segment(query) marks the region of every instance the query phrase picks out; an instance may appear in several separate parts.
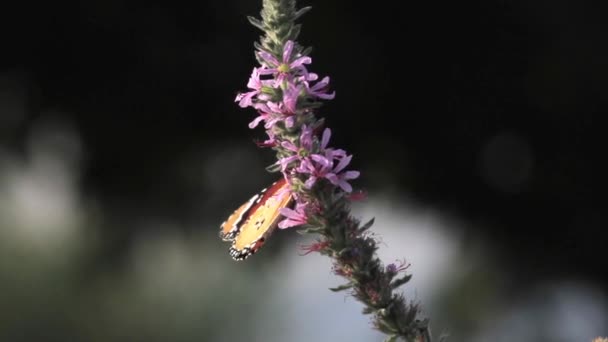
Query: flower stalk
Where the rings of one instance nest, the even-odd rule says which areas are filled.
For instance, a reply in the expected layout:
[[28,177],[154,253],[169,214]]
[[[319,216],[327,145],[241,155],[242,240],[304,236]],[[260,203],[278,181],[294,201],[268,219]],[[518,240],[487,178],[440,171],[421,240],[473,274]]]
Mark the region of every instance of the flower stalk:
[[250,124],[251,129],[263,123],[268,139],[257,145],[272,148],[276,153],[278,161],[267,169],[272,172],[280,172],[290,185],[295,204],[294,208],[283,208],[280,213],[286,218],[278,224],[280,229],[299,227],[302,234],[312,233],[317,235],[316,243],[302,248],[303,254],[317,252],[331,258],[333,263],[332,271],[347,281],[331,291],[347,291],[365,305],[363,313],[371,315],[374,328],[388,335],[387,342],[400,340],[422,342],[430,342],[430,337],[427,320],[418,319],[419,309],[417,304],[407,302],[402,294],[396,293],[396,289],[410,280],[411,275],[405,273],[408,266],[405,262],[384,265],[375,254],[379,244],[369,231],[374,221],[362,223],[350,215],[350,201],[362,197],[361,193],[354,193],[350,182],[360,176],[358,171],[347,169],[353,157],[342,149],[330,147],[331,131],[315,114],[322,105],[322,101],[334,99],[335,93],[329,91],[330,77],[321,78],[307,69],[312,62],[309,48],[304,48],[296,42],[301,26],[294,21],[310,10],[310,6],[297,10],[295,0],[264,0],[260,19],[249,17],[249,21],[263,32],[259,43],[255,43],[256,57],[260,65],[254,68],[247,85],[248,91],[237,95],[238,106],[254,108],[258,115]]

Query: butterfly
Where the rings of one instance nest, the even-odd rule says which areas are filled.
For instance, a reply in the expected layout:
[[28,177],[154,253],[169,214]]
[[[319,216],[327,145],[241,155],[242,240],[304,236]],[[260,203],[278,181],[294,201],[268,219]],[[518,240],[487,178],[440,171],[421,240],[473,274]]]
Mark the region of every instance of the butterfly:
[[243,260],[255,253],[262,247],[266,240],[275,229],[281,217],[280,209],[291,206],[293,200],[289,183],[282,178],[252,197],[235,211],[228,218],[220,227],[219,235],[222,240],[227,241],[233,241],[230,250],[230,254],[234,260]]

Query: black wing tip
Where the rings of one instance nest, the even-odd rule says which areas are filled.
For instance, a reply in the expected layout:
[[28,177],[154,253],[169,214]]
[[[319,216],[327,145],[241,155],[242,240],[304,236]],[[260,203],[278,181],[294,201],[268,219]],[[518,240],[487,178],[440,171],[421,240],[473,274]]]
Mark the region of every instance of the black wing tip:
[[235,247],[231,247],[229,251],[231,257],[236,261],[242,261],[246,259],[250,256],[254,254],[256,251],[248,247],[241,250],[236,249]]
[[232,241],[234,240],[236,236],[236,232],[232,231],[227,233],[224,233],[223,230],[220,230],[218,236],[219,234],[220,239],[224,241]]

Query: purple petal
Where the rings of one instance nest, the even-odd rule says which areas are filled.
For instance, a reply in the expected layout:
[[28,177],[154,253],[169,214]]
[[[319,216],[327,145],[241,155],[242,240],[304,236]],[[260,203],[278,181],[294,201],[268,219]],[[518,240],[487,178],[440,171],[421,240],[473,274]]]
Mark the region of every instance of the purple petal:
[[303,215],[305,215],[306,209],[307,211],[308,203],[309,202],[298,202],[295,207],[295,211],[300,213]]
[[318,78],[318,74],[314,73],[308,73],[306,79],[304,80],[309,81],[316,81]]
[[332,165],[332,161],[327,159],[326,157],[318,154],[312,154],[310,157],[310,158],[318,163],[323,167],[326,168],[330,168]]
[[306,56],[303,56],[296,59],[289,65],[290,67],[290,69],[294,69],[300,67],[305,64],[311,64],[312,59],[310,57]]
[[329,77],[326,76],[320,81],[312,87],[311,86],[311,90],[316,91],[321,90],[329,85]]
[[239,106],[242,108],[247,108],[245,107],[253,106],[252,98],[258,93],[257,91],[253,91],[244,94],[243,93],[239,102]]
[[279,221],[278,227],[281,229],[291,228],[292,227],[301,225],[306,222],[302,222],[294,220],[288,219],[286,219],[280,222]]
[[252,73],[247,84],[248,88],[258,90],[261,86],[261,82],[259,78],[260,75],[257,68],[254,68]]
[[348,156],[347,156],[341,159],[336,167],[335,167],[333,171],[336,173],[338,173],[346,167],[350,162],[352,158],[352,155]]
[[312,96],[314,96],[323,99],[330,100],[334,98],[335,98],[335,91],[330,94],[327,93],[329,82],[329,77],[324,77],[323,79],[316,84],[310,88],[308,89],[308,93]]
[[292,142],[288,141],[283,141],[281,144],[281,146],[289,150],[294,152],[298,152],[298,149]]
[[310,176],[307,180],[304,185],[307,189],[311,189],[314,185],[316,183],[317,177],[313,176]]
[[324,177],[329,180],[332,184],[337,185],[339,184],[339,180],[338,176],[334,173],[329,173],[324,176]]
[[261,116],[256,117],[250,124],[249,122],[249,128],[253,129],[253,128],[257,127],[260,122],[265,119],[265,117],[260,115]]
[[287,112],[291,113],[295,113],[296,109],[296,106],[299,94],[299,89],[298,89],[294,87],[296,89],[290,89],[283,94],[283,102],[286,108]]
[[260,75],[267,75],[276,74],[278,73],[278,69],[274,68],[264,68],[266,69],[262,69],[259,71]]
[[302,147],[309,151],[312,149],[312,140],[313,130],[304,124],[301,128],[302,132],[300,138],[300,143]]
[[281,208],[280,211],[281,215],[285,216],[286,218],[290,218],[295,220],[299,220],[302,219],[303,215],[292,209],[288,208]]
[[311,163],[309,159],[305,158],[306,159],[303,159],[299,166],[296,170],[297,172],[305,174],[310,174],[314,173],[315,169],[314,165]]
[[295,116],[290,116],[285,119],[285,124],[287,128],[290,128],[294,126],[295,120]]
[[331,100],[335,98],[335,92],[330,93],[332,94],[320,93],[314,93],[315,96],[322,99],[327,100]]
[[[298,66],[290,67],[291,74],[297,79],[304,79],[304,80],[308,79],[308,78],[309,73],[307,69],[304,65],[302,65]],[[307,84],[307,83],[308,82],[304,83]]]
[[344,179],[355,179],[359,177],[360,176],[360,172],[358,171],[348,171],[344,173],[343,176]]
[[291,162],[292,162],[298,159],[298,157],[296,156],[289,156],[291,157],[281,158],[278,162],[281,166],[282,171],[286,171],[285,170]]
[[349,183],[344,180],[341,180],[339,183],[340,188],[342,188],[345,192],[349,193],[352,192],[352,187]]
[[291,57],[294,45],[293,41],[289,40],[288,40],[285,45],[284,47],[283,54],[283,63],[288,64]]
[[[261,51],[257,53],[259,54],[259,56],[265,61],[275,67],[279,65],[280,63],[273,55],[265,51]],[[261,72],[260,72],[262,74],[266,74]]]
[[331,130],[328,128],[326,128],[323,133],[321,144],[321,150],[325,150],[329,142],[331,135]]
[[266,104],[269,109],[269,111],[276,113],[282,113],[282,109],[280,105],[276,103],[272,102],[267,102]]
[[265,119],[267,120],[264,126],[267,129],[269,129],[276,124],[276,122],[280,121],[280,118],[276,117],[272,117],[271,119]]
[[325,151],[325,157],[330,160],[339,159],[346,157],[346,153],[344,150],[340,149],[327,148]]
[[270,113],[271,111],[268,107],[266,103],[255,103],[253,107],[258,110],[264,113]]

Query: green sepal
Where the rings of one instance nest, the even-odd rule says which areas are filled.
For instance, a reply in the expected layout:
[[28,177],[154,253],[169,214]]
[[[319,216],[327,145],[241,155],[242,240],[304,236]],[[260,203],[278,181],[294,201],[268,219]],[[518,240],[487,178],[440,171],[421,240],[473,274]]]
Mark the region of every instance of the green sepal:
[[311,129],[314,131],[321,128],[325,125],[325,118],[322,118],[318,120],[311,125]]
[[341,257],[350,256],[346,253],[351,253],[352,249],[351,247],[347,247],[342,249],[338,252],[338,256]]
[[362,233],[369,229],[374,224],[375,220],[375,218],[373,218],[368,221],[368,222],[363,225],[358,229],[359,233]]
[[362,311],[362,313],[366,315],[374,313],[377,310],[372,307],[364,307]]
[[303,15],[311,10],[312,8],[311,6],[307,6],[300,9],[295,13],[293,20],[297,20],[298,19]]
[[392,322],[388,321],[383,318],[379,317],[377,317],[377,322],[379,330],[386,333],[394,333],[392,334],[398,333],[398,329],[396,328]]
[[398,341],[399,336],[397,335],[392,335],[390,336],[383,341],[385,342],[394,342]]
[[280,171],[281,165],[277,163],[275,163],[266,167],[266,170],[271,173],[277,172]]
[[307,47],[306,48],[305,47],[301,53],[303,56],[310,56],[311,53],[313,49],[312,47]]
[[269,86],[262,86],[260,89],[260,91],[261,93],[276,97],[278,92],[277,89],[274,88]]
[[321,218],[317,216],[313,215],[308,218],[308,222],[311,226],[318,227],[324,230],[326,229],[326,225],[322,218]]
[[295,177],[293,177],[292,179],[291,177],[292,190],[298,193],[300,193],[304,192],[304,182],[302,182],[299,178]]
[[259,29],[263,31],[265,31],[264,25],[262,21],[256,18],[251,16],[247,16],[248,21],[254,26]]
[[328,289],[334,292],[337,292],[345,290],[352,288],[352,284],[345,284],[334,288],[330,288]]
[[298,233],[302,235],[313,234],[320,234],[324,231],[324,227],[309,227],[311,228],[306,228],[297,230],[297,234]]
[[302,25],[298,24],[292,27],[288,33],[287,36],[290,40],[294,40],[295,41],[299,35],[301,30],[301,26]]
[[412,277],[411,273],[410,275],[406,275],[403,277],[392,281],[390,285],[392,289],[395,289],[404,284],[408,282]]

